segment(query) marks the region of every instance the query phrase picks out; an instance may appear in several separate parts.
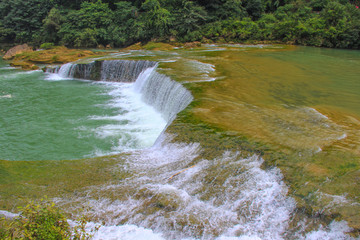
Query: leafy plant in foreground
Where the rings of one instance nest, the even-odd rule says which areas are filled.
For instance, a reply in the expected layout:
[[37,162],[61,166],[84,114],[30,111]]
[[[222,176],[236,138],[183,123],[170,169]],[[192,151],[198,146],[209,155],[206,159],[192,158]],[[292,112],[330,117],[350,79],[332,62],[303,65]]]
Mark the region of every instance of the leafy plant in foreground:
[[77,221],[78,225],[74,227],[70,226],[65,215],[54,205],[56,204],[43,199],[38,203],[31,202],[24,207],[20,207],[21,214],[17,217],[11,220],[1,219],[0,224],[0,239],[9,240],[15,239],[38,240],[42,239],[53,240],[61,240],[65,239],[72,240],[82,240],[89,239],[93,236],[85,231],[85,227],[87,223],[86,218],[82,217]]

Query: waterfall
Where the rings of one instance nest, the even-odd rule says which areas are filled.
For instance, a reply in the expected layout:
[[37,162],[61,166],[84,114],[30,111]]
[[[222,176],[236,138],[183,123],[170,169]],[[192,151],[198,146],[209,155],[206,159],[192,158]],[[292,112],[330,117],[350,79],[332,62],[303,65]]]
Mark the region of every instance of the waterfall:
[[157,63],[152,61],[145,61],[123,60],[105,60],[103,61],[95,61],[90,63],[84,64],[80,64],[68,63],[63,65],[59,68],[49,68],[45,70],[48,72],[58,73],[61,77],[70,78],[74,78],[91,80],[100,81],[123,82],[133,82],[137,79],[141,72],[150,67],[154,67]]
[[156,66],[156,62],[148,61],[138,61],[116,60],[106,60],[102,62],[101,72],[101,76],[100,80],[103,81],[116,81],[114,82],[121,80],[121,82],[134,82],[142,71],[150,67]]
[[59,71],[57,72],[59,76],[67,78],[68,77],[72,77],[72,69],[73,69],[75,65],[71,63],[68,63],[63,65],[59,68],[54,70],[57,71],[55,70]]
[[156,73],[157,62],[150,61],[106,60],[104,61],[96,61],[86,64],[76,64],[70,63],[62,65],[60,68],[55,68],[46,70],[50,72],[57,72],[61,77],[70,78],[76,78],[100,81],[123,82],[135,82],[134,86],[134,90],[142,95],[142,100],[146,103],[154,107],[157,111],[161,113],[164,119],[169,123],[175,118],[176,114],[185,108],[193,99],[191,93],[179,83],[162,74]]
[[143,101],[148,104],[154,107],[158,111],[159,111],[167,122],[171,122],[175,118],[176,114],[183,110],[193,99],[191,93],[184,87],[179,83],[162,74],[155,72],[156,66],[153,67],[147,69],[141,73],[136,81],[134,86],[135,90],[141,93]]

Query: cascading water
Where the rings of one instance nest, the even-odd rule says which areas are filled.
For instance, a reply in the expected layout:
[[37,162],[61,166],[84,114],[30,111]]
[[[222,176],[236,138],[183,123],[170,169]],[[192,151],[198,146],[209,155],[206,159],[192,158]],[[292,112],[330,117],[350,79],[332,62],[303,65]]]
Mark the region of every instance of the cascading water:
[[112,81],[119,82],[117,81],[126,82],[133,82],[137,79],[141,72],[148,68],[154,67],[156,64],[156,62],[148,61],[136,61],[116,60],[106,60],[102,62],[101,71],[101,76],[100,81]]
[[[279,170],[275,168],[266,170],[261,169],[263,161],[259,156],[255,155],[245,158],[238,152],[224,152],[222,156],[214,159],[203,159],[197,160],[202,150],[201,146],[197,143],[187,144],[171,142],[171,136],[163,133],[152,148],[140,150],[127,157],[124,167],[132,176],[124,180],[103,189],[93,188],[94,195],[106,196],[107,192],[119,192],[117,200],[112,201],[104,197],[99,200],[90,200],[89,205],[93,207],[95,219],[100,219],[107,223],[95,236],[95,239],[125,239],[129,238],[138,239],[148,238],[155,239],[285,239],[293,238],[304,239],[315,239],[323,235],[327,240],[335,237],[347,239],[344,233],[348,228],[346,223],[335,223],[329,228],[305,234],[300,231],[293,233],[288,232],[290,223],[296,208],[295,200],[287,195],[287,187],[282,180],[282,176]],[[193,100],[192,96],[182,85],[161,74],[156,72],[156,65],[141,72],[134,85],[134,89],[142,95],[143,101],[152,106],[169,122]],[[345,229],[339,232],[338,228]]]
[[50,72],[58,73],[61,77],[68,78],[73,78],[91,80],[99,81],[116,82],[135,82],[141,72],[156,65],[156,62],[150,61],[138,61],[116,60],[105,60],[103,61],[95,61],[90,63],[82,64],[70,63],[62,65],[61,68],[49,69],[49,73]]
[[[293,199],[286,196],[287,188],[281,180],[282,176],[277,169],[267,170],[261,170],[262,159],[255,155],[245,159],[235,152],[224,152],[223,156],[215,159],[202,159],[191,168],[187,168],[202,151],[200,145],[195,143],[191,144],[172,143],[168,142],[171,137],[164,134],[155,146],[138,152],[129,157],[125,165],[127,170],[133,173],[133,176],[110,188],[114,191],[122,194],[116,202],[105,199],[89,203],[94,208],[96,217],[102,219],[110,225],[118,225],[126,220],[126,224],[134,224],[141,227],[153,229],[157,233],[161,232],[164,239],[214,239],[220,236],[227,237],[245,236],[257,239],[282,239],[295,205]],[[110,189],[96,189],[102,192]]]
[[158,73],[154,70],[156,67],[150,68],[141,73],[135,83],[135,90],[142,94],[142,98],[146,103],[151,105],[158,111],[159,111],[166,120],[166,121],[171,122],[178,112],[182,110],[188,105],[190,104],[193,98],[190,92],[180,84],[166,76]]
[[[175,118],[176,114],[182,110],[191,102],[193,98],[189,91],[184,88],[181,84],[174,81],[167,77],[156,72],[157,62],[145,61],[106,60],[104,61],[95,61],[88,64],[77,64],[69,63],[49,71],[59,73],[51,76],[56,79],[57,77],[69,79],[77,78],[89,80],[97,79],[101,80],[100,84],[106,84],[113,88],[109,93],[114,99],[110,104],[113,107],[117,107],[121,109],[121,113],[116,116],[92,116],[91,119],[101,121],[118,121],[118,123],[111,123],[96,128],[96,135],[101,138],[118,138],[117,142],[112,148],[112,152],[106,152],[113,154],[131,149],[137,149],[142,146],[150,146],[152,142],[152,136],[165,128],[165,121],[168,125]],[[158,119],[149,106],[157,111],[161,115],[164,120]],[[106,155],[101,149],[96,149],[96,155]],[[149,107],[144,107],[139,98]]]
[[[110,185],[93,187],[86,192],[83,197],[79,196],[75,201],[84,202],[92,209],[88,213],[101,222],[105,223],[94,236],[94,240],[107,239],[135,240],[150,239],[193,240],[197,239],[220,240],[268,240],[297,239],[308,240],[353,239],[344,233],[350,229],[345,222],[334,222],[328,227],[321,227],[305,234],[300,225],[297,230],[291,233],[290,226],[296,210],[296,204],[293,198],[287,196],[288,188],[282,180],[282,175],[278,168],[262,169],[263,159],[255,154],[244,159],[239,152],[224,151],[222,156],[211,159],[198,159],[203,150],[199,143],[172,143],[172,136],[165,133],[160,136],[157,142],[153,147],[137,151],[126,157],[125,162],[115,171],[127,171],[128,177]],[[100,196],[97,200],[89,198],[89,196]],[[95,226],[91,222],[88,227]],[[112,197],[107,199],[109,192]],[[307,225],[305,220],[302,224]]]
[[154,107],[157,111],[161,113],[164,118],[167,122],[171,122],[178,112],[184,109],[193,99],[191,93],[179,83],[170,79],[170,78],[155,71],[157,64],[156,62],[148,61],[137,61],[115,60],[107,60],[103,61],[97,61],[87,64],[65,64],[58,69],[58,73],[61,77],[70,78],[77,78],[91,80],[98,80],[110,82],[135,82],[133,90],[141,94],[144,102]]

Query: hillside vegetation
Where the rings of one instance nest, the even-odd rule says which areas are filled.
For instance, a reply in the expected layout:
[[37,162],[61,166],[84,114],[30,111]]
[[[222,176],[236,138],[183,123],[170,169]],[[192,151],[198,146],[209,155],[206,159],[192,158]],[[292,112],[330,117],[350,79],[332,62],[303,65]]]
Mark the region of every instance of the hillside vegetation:
[[0,43],[30,43],[36,46],[46,43],[71,47],[95,47],[99,46],[124,47],[140,41],[145,42],[152,40],[167,42],[172,41],[186,42],[199,41],[208,43],[215,42],[234,42],[275,41],[313,46],[360,49],[360,17],[359,0],[232,0],[137,0],[132,1],[102,0],[9,0],[0,2]]

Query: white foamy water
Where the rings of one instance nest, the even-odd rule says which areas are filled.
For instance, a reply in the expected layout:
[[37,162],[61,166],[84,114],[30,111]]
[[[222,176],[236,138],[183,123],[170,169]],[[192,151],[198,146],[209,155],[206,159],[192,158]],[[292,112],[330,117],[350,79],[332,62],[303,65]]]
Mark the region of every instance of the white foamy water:
[[[147,229],[133,225],[124,225],[120,226],[101,226],[97,232],[94,235],[92,239],[95,240],[149,240],[165,240],[162,236],[162,234],[156,233],[149,229]],[[89,224],[90,227],[92,227],[92,224]]]
[[[100,227],[98,231],[94,235],[93,240],[145,240],[143,239],[152,240],[164,240],[169,238],[164,237],[162,233],[155,233],[150,229],[148,229],[134,225],[122,225],[120,226],[104,226]],[[352,230],[347,226],[346,222],[338,222],[334,221],[327,227],[320,226],[319,229],[315,230],[303,235],[299,235],[294,238],[290,238],[288,239],[311,240],[357,240],[345,233]],[[216,240],[260,240],[264,239],[255,235],[251,235],[233,236],[232,237],[226,236],[222,236],[214,238]],[[201,238],[193,238],[183,238],[183,240],[188,240],[203,239]],[[93,226],[93,224],[89,224],[89,228]],[[281,238],[271,238],[274,239],[283,239]]]
[[215,71],[216,70],[214,65],[207,63],[202,62],[197,60],[191,60],[187,59],[185,63],[185,64],[187,67],[187,71],[193,72],[193,76],[197,78],[195,81],[195,79],[188,82],[207,82],[214,81],[217,79],[212,76]]
[[316,230],[306,232],[306,226],[295,232],[291,229],[289,224],[292,220],[296,205],[295,201],[287,195],[288,189],[282,180],[282,176],[279,170],[275,168],[264,170],[261,166],[263,161],[259,156],[255,155],[244,158],[237,152],[224,152],[223,155],[211,160],[199,158],[202,150],[199,144],[171,143],[171,136],[163,134],[153,147],[133,152],[119,167],[132,175],[116,184],[97,187],[87,192],[88,197],[95,193],[105,197],[108,193],[119,194],[115,201],[103,197],[98,200],[92,200],[87,197],[78,200],[85,203],[92,208],[91,214],[97,219],[106,222],[95,235],[95,239],[216,239],[220,240],[267,239],[298,239],[311,240],[354,239],[345,233],[351,230],[345,222],[335,222],[325,227],[321,226]]
[[346,233],[351,231],[351,227],[350,229],[345,221],[338,222],[334,220],[330,225],[326,227],[320,226],[319,229],[312,231],[308,233],[304,236],[303,237],[299,237],[299,239],[308,240],[356,240],[356,239],[346,234]]
[[211,64],[205,63],[195,60],[191,60],[187,62],[189,66],[198,70],[205,74],[208,74],[215,71],[215,66]]
[[110,107],[119,109],[119,115],[103,116],[91,116],[90,118],[94,120],[108,120],[112,122],[111,124],[107,124],[97,128],[94,130],[99,138],[117,137],[118,141],[114,143],[111,154],[125,151],[147,147],[150,147],[166,126],[166,122],[154,108],[144,103],[141,99],[141,95],[133,90],[133,83],[94,83],[97,84],[105,84],[112,90],[107,93],[113,98],[109,103],[105,104],[105,107]]
[[70,77],[71,73],[71,69],[73,66],[73,64],[71,63],[66,63],[68,64],[64,64],[56,69],[59,69],[54,72],[58,71],[56,72],[58,73],[47,73],[45,79],[51,81],[59,81],[68,80],[72,80],[74,79]]
[[8,94],[4,95],[0,95],[0,98],[12,98],[12,95],[11,94]]
[[7,67],[1,67],[0,70],[12,70],[17,68],[9,66]]
[[107,186],[103,186],[95,191],[117,192],[123,194],[118,200],[112,201],[106,198],[96,201],[90,201],[95,217],[104,220],[108,226],[116,226],[124,222],[141,228],[150,229],[155,233],[161,233],[165,239],[214,239],[218,237],[250,237],[264,239],[282,239],[286,230],[295,206],[294,200],[287,196],[287,188],[282,181],[282,177],[278,169],[261,170],[262,159],[255,155],[243,159],[238,152],[224,152],[223,156],[211,160],[203,159],[194,162],[201,152],[199,144],[195,143],[191,144],[171,143],[162,135],[162,139],[151,148],[137,151],[128,157],[124,166],[120,166],[133,175],[118,184]]
[[157,111],[161,113],[163,118],[169,123],[171,123],[178,113],[187,107],[191,102],[193,98],[190,92],[179,83],[162,74],[157,73],[155,70],[156,66],[143,71],[139,76],[136,82],[135,81],[134,90],[142,94],[142,100],[146,103],[154,107]]
[[73,64],[72,63],[69,63],[65,64],[61,66],[57,75],[62,78],[67,78],[72,75],[71,73],[71,69],[73,66]]
[[2,215],[4,217],[10,219],[14,218],[19,216],[19,214],[14,213],[3,210],[0,210],[0,216]]

